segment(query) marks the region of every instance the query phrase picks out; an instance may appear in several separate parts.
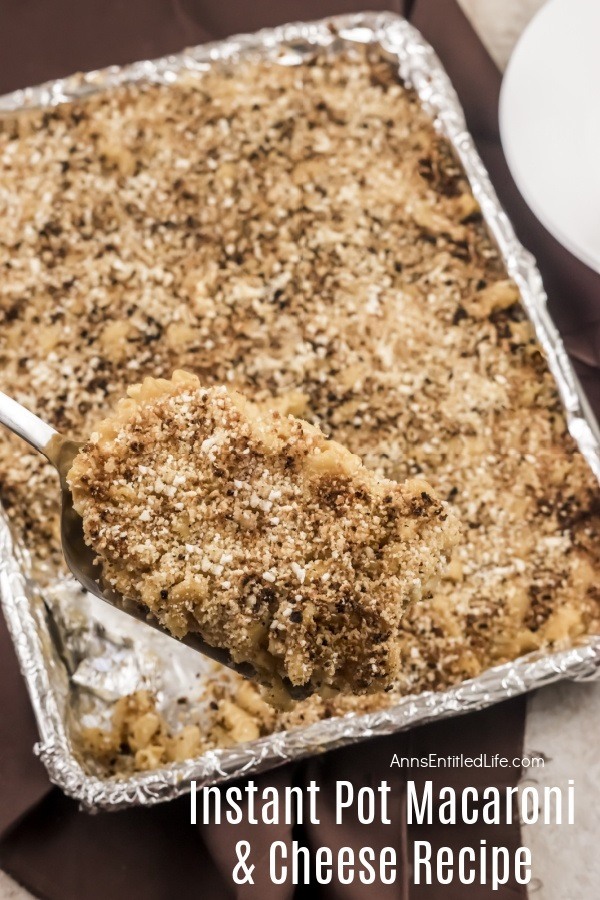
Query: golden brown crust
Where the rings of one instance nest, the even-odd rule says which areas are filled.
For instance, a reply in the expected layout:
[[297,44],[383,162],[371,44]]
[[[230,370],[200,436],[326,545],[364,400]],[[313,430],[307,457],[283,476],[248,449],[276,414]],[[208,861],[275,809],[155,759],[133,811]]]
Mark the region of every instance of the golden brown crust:
[[98,424],[68,473],[76,510],[82,515],[86,540],[99,556],[105,580],[124,598],[142,603],[178,638],[197,630],[209,644],[228,650],[236,663],[250,662],[264,681],[277,689],[283,679],[316,692],[325,687],[359,694],[390,688],[401,668],[398,629],[407,604],[429,597],[459,537],[458,523],[424,479],[412,479],[401,485],[370,473],[352,453],[303,420],[258,407],[227,387],[202,388],[196,376],[178,370],[171,380],[147,378],[119,403],[114,414]]
[[[400,694],[447,686],[531,649],[565,646],[579,635],[599,628],[600,509],[596,482],[568,434],[554,383],[459,165],[411,91],[398,84],[391,65],[355,57],[290,68],[252,62],[236,73],[189,74],[185,84],[133,86],[0,125],[0,356],[0,385],[66,433],[84,437],[129,385],[148,375],[169,376],[177,366],[195,372],[205,385],[229,384],[256,401],[294,394],[292,411],[309,419],[360,457],[369,468],[391,479],[424,476],[467,524],[466,537],[434,599],[417,604],[403,619],[406,665],[397,689]],[[18,440],[0,435],[0,489],[13,520],[35,555],[59,559],[57,492],[52,469]],[[300,706],[293,721],[345,711],[344,704],[316,699]],[[363,710],[375,700],[356,701]]]

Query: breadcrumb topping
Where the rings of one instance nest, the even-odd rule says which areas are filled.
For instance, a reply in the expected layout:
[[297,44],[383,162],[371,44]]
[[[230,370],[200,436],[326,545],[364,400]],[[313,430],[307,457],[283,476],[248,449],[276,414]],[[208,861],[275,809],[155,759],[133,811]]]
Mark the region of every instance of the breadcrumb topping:
[[[0,123],[0,387],[65,433],[83,439],[131,385],[147,375],[167,377],[178,367],[194,372],[206,386],[227,384],[259,403],[273,396],[281,411],[301,415],[358,455],[369,469],[398,482],[424,476],[465,525],[466,533],[434,598],[413,604],[402,621],[405,662],[394,694],[303,702],[289,718],[259,725],[266,730],[393,701],[400,694],[445,687],[530,650],[564,646],[599,627],[600,506],[598,485],[567,431],[556,386],[461,169],[412,90],[399,83],[396,69],[368,49],[336,58],[323,55],[296,67],[256,61],[183,74],[170,85],[137,84]],[[58,491],[53,470],[36,454],[3,432],[0,436],[0,494],[17,531],[50,573],[60,566]]]
[[279,689],[283,679],[319,692],[324,686],[360,694],[391,687],[400,670],[399,624],[408,603],[430,596],[459,536],[458,522],[424,479],[412,479],[401,485],[368,472],[359,458],[303,420],[260,408],[226,386],[203,388],[196,376],[178,370],[171,380],[147,378],[118,404],[115,414],[99,423],[67,474],[76,510],[82,515],[85,539],[98,554],[104,579],[124,598],[144,604],[177,638],[196,630],[210,645],[227,649],[236,663],[250,662],[264,683]]

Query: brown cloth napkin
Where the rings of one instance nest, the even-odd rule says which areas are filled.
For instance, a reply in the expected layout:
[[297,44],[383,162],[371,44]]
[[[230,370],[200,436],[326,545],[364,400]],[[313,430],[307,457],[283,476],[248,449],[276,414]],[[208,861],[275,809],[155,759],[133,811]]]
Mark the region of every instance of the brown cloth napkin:
[[[520,698],[478,713],[430,725],[285,766],[257,778],[258,786],[302,785],[316,779],[324,797],[321,826],[280,828],[254,826],[249,834],[243,826],[191,827],[186,799],[149,810],[136,809],[109,815],[88,816],[50,784],[31,750],[38,736],[10,643],[0,621],[0,865],[38,896],[50,900],[111,897],[133,900],[250,897],[278,900],[303,897],[351,900],[376,897],[404,900],[435,900],[459,896],[464,900],[526,898],[525,889],[511,883],[492,894],[490,886],[411,886],[410,858],[413,840],[429,839],[435,847],[477,845],[480,838],[515,849],[520,842],[518,825],[490,827],[460,826],[402,828],[397,814],[394,826],[334,826],[332,796],[335,779],[348,778],[357,788],[389,780],[394,809],[404,803],[406,779],[432,777],[436,785],[452,784],[458,791],[467,784],[515,784],[520,770],[449,769],[434,771],[389,769],[392,754],[422,756],[429,753],[500,754],[511,758],[521,756],[526,702]],[[400,0],[372,5],[356,0],[259,0],[221,4],[205,0],[0,0],[0,92],[91,68],[161,55],[188,45],[281,22],[369,8],[390,8],[409,16],[436,47],[462,99],[472,131],[500,194],[523,240],[537,256],[551,299],[551,307],[596,407],[600,411],[600,279],[556,244],[527,209],[509,176],[499,142],[496,114],[500,75],[454,0]],[[306,846],[394,846],[403,865],[400,881],[389,888],[360,885],[292,888],[274,886],[264,874],[253,887],[234,887],[230,877],[235,841],[247,838],[252,842],[254,860],[267,853],[272,840],[297,840]]]

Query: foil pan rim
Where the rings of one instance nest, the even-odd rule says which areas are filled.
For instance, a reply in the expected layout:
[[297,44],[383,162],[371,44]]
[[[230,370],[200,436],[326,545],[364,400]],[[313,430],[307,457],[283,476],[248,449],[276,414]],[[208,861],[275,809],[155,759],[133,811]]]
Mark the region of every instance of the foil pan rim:
[[[0,596],[42,738],[35,748],[47,769],[51,780],[88,810],[115,810],[135,805],[152,805],[188,793],[190,780],[213,784],[372,737],[400,731],[413,725],[473,711],[564,678],[580,681],[600,678],[600,636],[589,636],[571,648],[550,654],[534,653],[486,671],[443,692],[407,696],[390,708],[372,713],[335,718],[291,731],[278,733],[232,749],[211,751],[195,759],[121,779],[104,779],[86,774],[73,752],[60,699],[60,680],[67,676],[51,653],[51,637],[39,604],[33,604],[34,587],[26,576],[13,543],[5,515],[0,516]],[[508,270],[520,289],[522,300],[545,352],[563,402],[570,431],[591,468],[600,482],[600,433],[573,370],[560,336],[549,316],[541,278],[531,254],[523,248],[501,206],[467,128],[462,109],[450,81],[435,52],[414,27],[396,13],[386,12],[343,15],[305,23],[293,23],[188,49],[178,54],[74,75],[0,96],[0,114],[49,107],[129,82],[146,81],[169,83],[182,71],[201,71],[218,61],[234,61],[250,55],[279,56],[279,63],[294,65],[312,48],[363,43],[378,45],[398,63],[400,76],[417,90],[423,104],[456,151]]]
[[404,731],[415,725],[473,712],[563,679],[581,682],[600,679],[600,636],[587,638],[578,646],[552,654],[533,653],[512,662],[491,669],[444,692],[429,692],[408,696],[388,709],[362,715],[349,715],[317,723],[302,729],[274,734],[231,749],[209,751],[199,758],[167,766],[148,773],[139,773],[122,780],[109,780],[87,775],[71,756],[66,761],[63,747],[57,741],[38,746],[37,752],[47,768],[52,781],[89,810],[117,810],[133,805],[150,806],[189,793],[191,780],[199,787],[262,772],[294,760],[340,748],[349,744]]

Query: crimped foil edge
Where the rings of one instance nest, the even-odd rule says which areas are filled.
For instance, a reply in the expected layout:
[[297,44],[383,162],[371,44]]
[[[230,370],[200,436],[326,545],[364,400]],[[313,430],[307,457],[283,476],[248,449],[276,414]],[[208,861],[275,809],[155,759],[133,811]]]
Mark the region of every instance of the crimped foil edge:
[[[281,732],[232,749],[211,751],[198,758],[120,780],[89,776],[76,759],[66,725],[66,675],[53,649],[43,601],[27,579],[14,547],[5,516],[0,516],[0,591],[6,616],[33,705],[41,737],[37,750],[53,782],[89,810],[114,810],[136,805],[152,805],[189,792],[191,779],[202,785],[263,771],[291,760],[319,753],[374,736],[393,733],[429,721],[470,712],[564,678],[588,680],[600,677],[600,637],[590,636],[569,649],[549,654],[535,653],[487,671],[444,692],[408,696],[388,709],[364,715],[348,715],[287,732]],[[400,76],[414,88],[459,157],[488,226],[499,247],[509,274],[516,281],[560,392],[570,431],[593,471],[600,480],[600,435],[560,338],[548,314],[546,296],[533,257],[521,246],[499,202],[467,128],[459,100],[433,49],[410,23],[392,13],[366,13],[334,17],[311,23],[295,23],[196,47],[161,59],[75,75],[0,97],[0,114],[47,107],[130,82],[147,80],[169,83],[183,70],[203,71],[215,62],[231,62],[254,55],[278,56],[283,65],[300,61],[312,45],[335,49],[351,42],[378,44],[386,54],[398,60]]]

